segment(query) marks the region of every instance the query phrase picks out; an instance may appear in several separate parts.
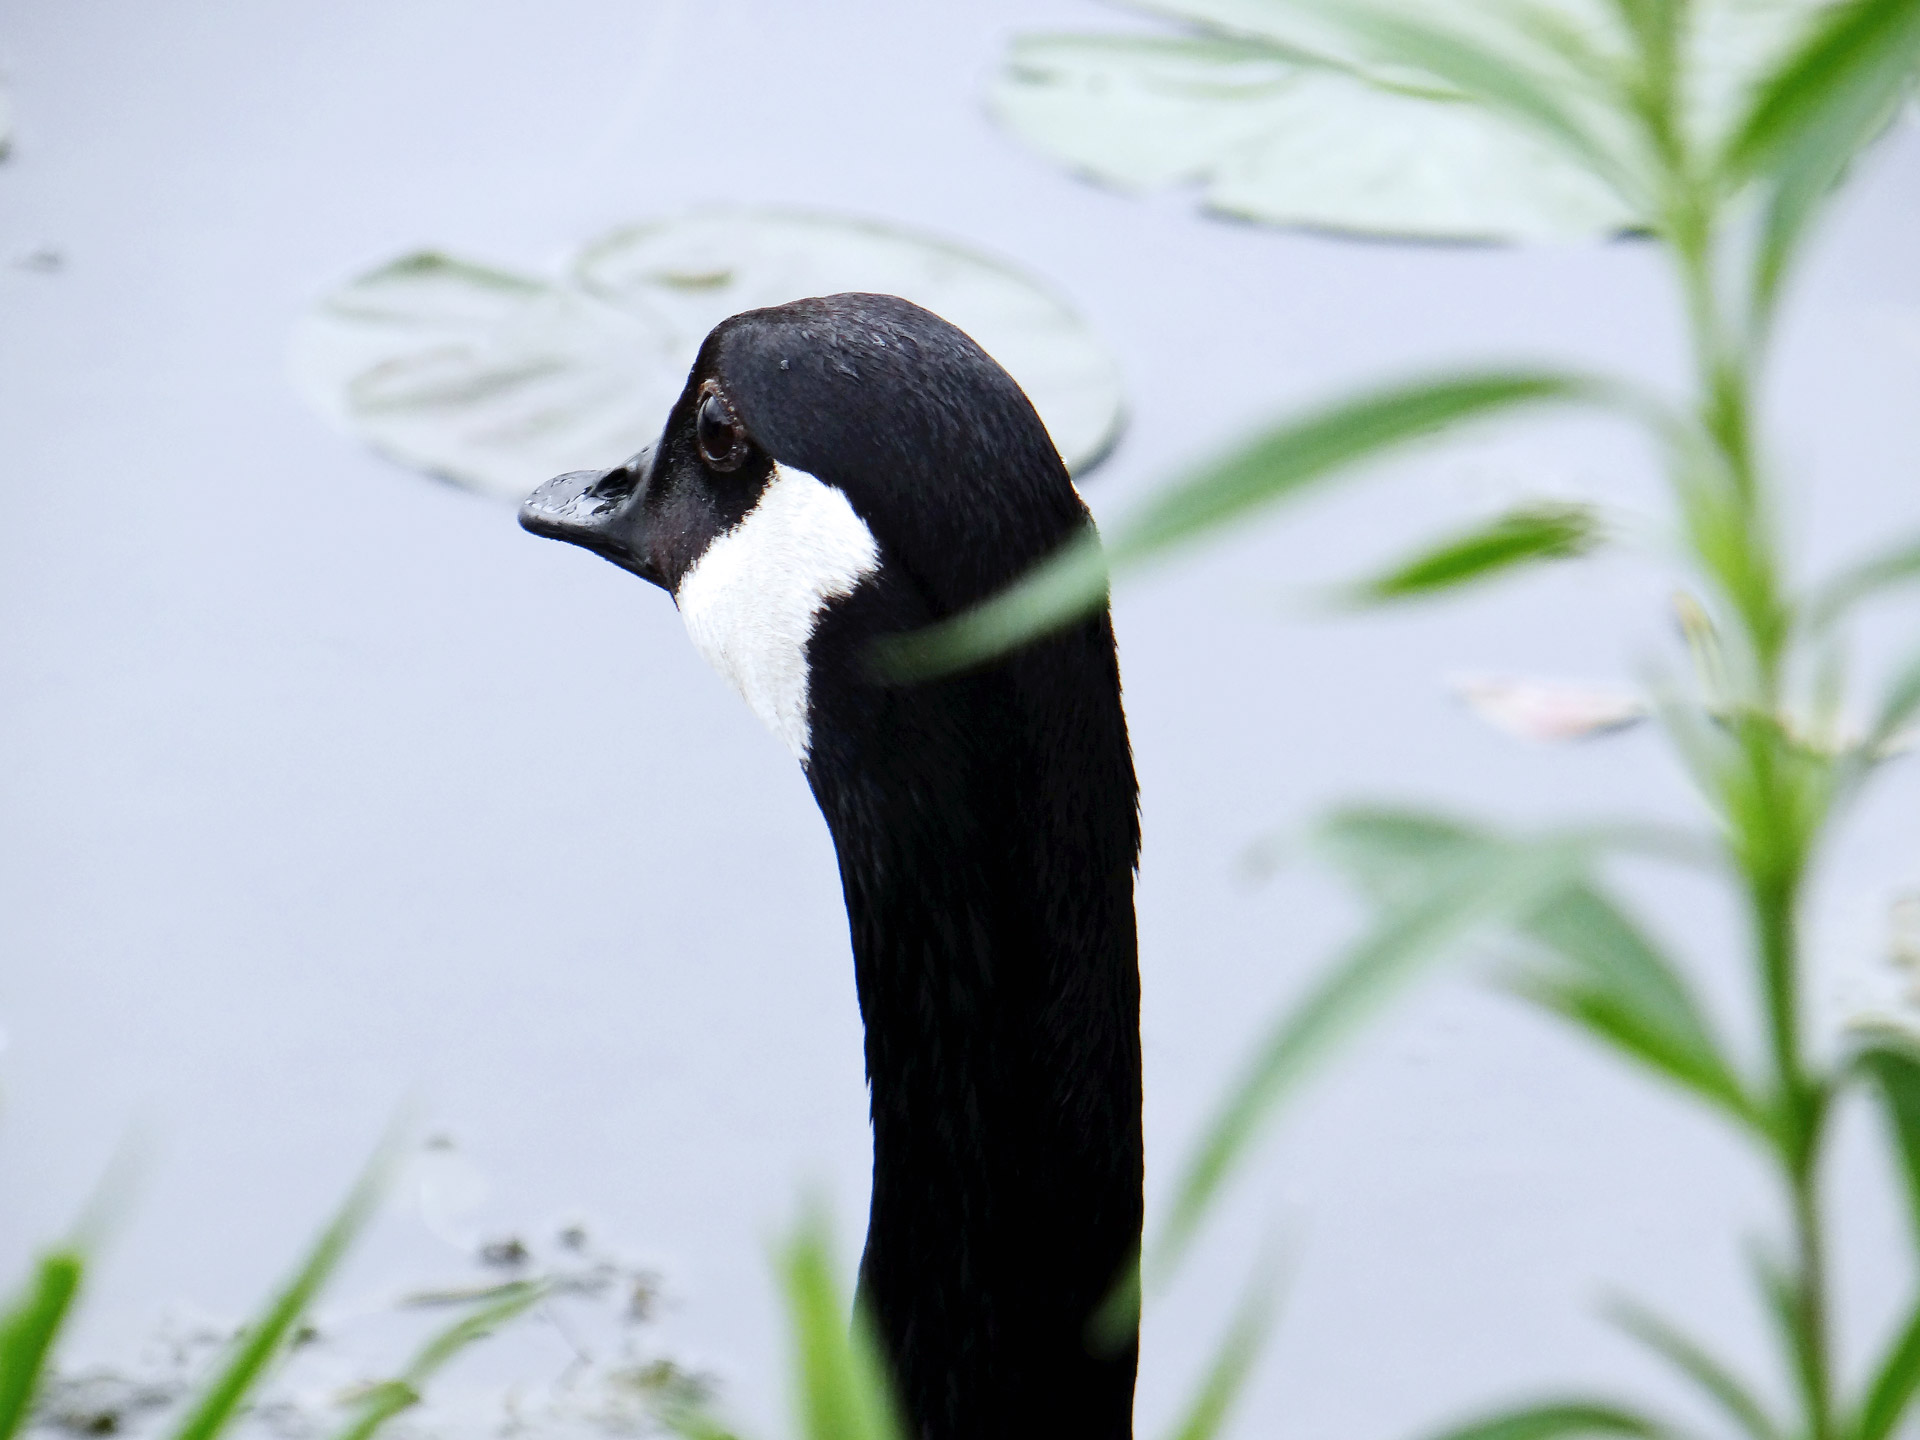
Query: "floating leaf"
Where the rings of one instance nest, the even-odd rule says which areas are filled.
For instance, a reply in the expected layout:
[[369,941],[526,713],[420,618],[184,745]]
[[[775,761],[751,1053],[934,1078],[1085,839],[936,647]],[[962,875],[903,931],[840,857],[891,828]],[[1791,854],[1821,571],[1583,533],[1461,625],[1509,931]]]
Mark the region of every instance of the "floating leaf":
[[1639,693],[1617,686],[1492,676],[1459,676],[1449,681],[1451,690],[1480,718],[1510,735],[1531,741],[1552,742],[1589,738],[1626,728],[1648,717],[1649,705]]
[[1536,137],[1458,95],[1389,89],[1347,71],[1301,62],[1274,47],[1228,38],[1035,35],[1017,37],[988,95],[996,120],[1049,157],[1094,178],[1131,190],[1194,182],[1210,210],[1281,225],[1430,239],[1549,239],[1618,233],[1640,219],[1612,189]]
[[[989,89],[988,107],[1008,129],[1061,164],[1127,190],[1192,183],[1211,210],[1272,223],[1413,238],[1516,240],[1607,236],[1653,224],[1653,189],[1622,79],[1638,46],[1618,7],[1593,0],[1548,0],[1496,5],[1457,0],[1361,4],[1351,0],[1146,0],[1135,7],[1186,24],[1185,35],[1031,35],[1016,37]],[[1823,7],[1822,0],[1696,0],[1677,39],[1682,128],[1702,147],[1716,151],[1744,111],[1757,78],[1771,72]]]
[[296,383],[315,408],[405,463],[515,502],[557,472],[613,465],[656,439],[701,341],[715,323],[742,310],[851,289],[897,294],[937,312],[971,335],[1012,373],[1031,397],[1071,469],[1081,473],[1105,455],[1123,422],[1118,365],[1066,303],[1032,279],[1001,263],[942,241],[857,220],[795,212],[713,209],[620,230],[587,245],[559,278],[526,276],[436,253],[410,255],[363,275],[322,300],[297,329],[292,357]]
[[1574,558],[1589,553],[1600,541],[1598,518],[1589,506],[1555,504],[1521,506],[1471,530],[1451,537],[1395,565],[1390,570],[1345,592],[1345,598],[1356,604],[1379,603],[1419,597],[1473,583],[1528,564]]

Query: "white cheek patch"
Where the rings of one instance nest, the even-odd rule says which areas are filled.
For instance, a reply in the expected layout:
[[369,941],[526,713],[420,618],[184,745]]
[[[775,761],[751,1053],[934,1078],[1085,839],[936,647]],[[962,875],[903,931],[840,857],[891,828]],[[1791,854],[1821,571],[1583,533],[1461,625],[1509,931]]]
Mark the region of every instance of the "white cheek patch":
[[842,492],[807,473],[777,465],[755,508],[712,544],[684,576],[674,597],[695,648],[739,690],[752,710],[802,762],[810,747],[808,643],[821,610],[833,599],[848,595],[879,567],[878,543]]

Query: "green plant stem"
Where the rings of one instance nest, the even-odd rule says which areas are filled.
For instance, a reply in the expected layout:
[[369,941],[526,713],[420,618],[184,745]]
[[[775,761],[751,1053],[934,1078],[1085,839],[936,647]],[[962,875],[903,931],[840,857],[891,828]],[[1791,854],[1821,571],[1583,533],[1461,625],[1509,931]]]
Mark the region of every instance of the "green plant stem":
[[1817,1176],[1826,1112],[1824,1085],[1809,1076],[1802,1048],[1798,914],[1812,832],[1796,787],[1782,707],[1782,675],[1792,632],[1754,444],[1751,394],[1760,338],[1725,321],[1717,281],[1713,206],[1674,155],[1669,161],[1667,232],[1686,305],[1697,377],[1699,425],[1720,474],[1690,478],[1695,492],[1689,517],[1700,558],[1727,602],[1752,658],[1751,693],[1715,699],[1731,705],[1739,759],[1720,800],[1746,888],[1757,949],[1775,1101],[1774,1144],[1792,1231],[1792,1316],[1794,1358],[1804,1399],[1806,1440],[1839,1440],[1831,1383],[1828,1278]]

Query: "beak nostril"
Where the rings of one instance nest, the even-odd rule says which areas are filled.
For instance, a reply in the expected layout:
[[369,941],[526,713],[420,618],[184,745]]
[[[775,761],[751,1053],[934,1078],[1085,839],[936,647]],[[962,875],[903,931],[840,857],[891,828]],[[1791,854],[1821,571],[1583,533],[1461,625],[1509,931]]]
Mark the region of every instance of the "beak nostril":
[[651,468],[652,450],[648,449],[640,452],[620,466],[606,472],[588,487],[583,496],[597,502],[591,512],[596,515],[604,514],[630,498],[644,481]]

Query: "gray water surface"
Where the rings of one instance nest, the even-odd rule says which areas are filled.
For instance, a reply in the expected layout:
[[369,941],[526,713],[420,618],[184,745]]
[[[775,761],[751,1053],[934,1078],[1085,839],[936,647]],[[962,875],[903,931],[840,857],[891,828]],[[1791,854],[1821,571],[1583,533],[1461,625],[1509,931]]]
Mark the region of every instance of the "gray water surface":
[[[176,1299],[237,1315],[277,1276],[407,1096],[492,1178],[483,1224],[502,1230],[581,1213],[667,1273],[675,1352],[716,1369],[757,1434],[778,1432],[783,1361],[765,1251],[808,1186],[831,1198],[852,1265],[868,1168],[858,1022],[832,850],[797,768],[692,651],[666,598],[590,557],[522,535],[508,510],[383,462],[302,409],[282,373],[288,331],[305,304],[348,274],[419,244],[530,268],[612,224],[718,198],[849,209],[952,235],[1024,263],[1068,292],[1124,358],[1133,427],[1086,494],[1109,517],[1189,457],[1272,415],[1372,377],[1475,358],[1542,357],[1681,380],[1674,301],[1653,249],[1633,244],[1511,250],[1352,243],[1203,220],[1177,195],[1141,202],[1071,182],[991,128],[978,86],[1014,29],[1127,24],[1092,4],[829,5],[357,0],[253,6],[204,0],[25,0],[0,17],[0,55],[19,119],[14,155],[0,166],[0,260],[51,246],[62,265],[0,265],[0,450],[9,505],[0,532],[0,1025],[0,1260],[10,1268],[71,1218],[121,1135],[143,1126],[156,1152],[90,1301],[81,1342],[110,1353]],[[1685,784],[1649,733],[1556,749],[1506,739],[1448,698],[1447,675],[1478,670],[1630,682],[1672,646],[1658,564],[1605,558],[1432,609],[1358,621],[1303,617],[1299,597],[1521,491],[1600,495],[1657,514],[1649,456],[1606,426],[1563,422],[1510,429],[1408,463],[1125,588],[1116,609],[1148,837],[1140,882],[1152,1198],[1273,1007],[1323,964],[1357,917],[1330,877],[1299,866],[1252,885],[1244,851],[1341,797],[1403,795],[1524,822],[1578,814],[1695,815]],[[1736,1239],[1778,1220],[1754,1158],[1688,1107],[1466,976],[1433,983],[1339,1061],[1264,1153],[1182,1284],[1148,1320],[1141,1417],[1157,1431],[1225,1317],[1235,1278],[1270,1233],[1294,1258],[1284,1322],[1242,1432],[1387,1440],[1512,1393],[1616,1383],[1665,1397],[1673,1386],[1592,1315],[1602,1290],[1641,1292],[1771,1371]],[[1792,304],[1771,389],[1778,459],[1802,477],[1787,514],[1797,564],[1825,564],[1915,526],[1920,402],[1920,136],[1907,129],[1865,163]],[[1858,818],[1826,873],[1813,925],[1830,1019],[1883,985],[1886,903],[1920,878],[1911,766]],[[1865,1354],[1907,1283],[1898,1212],[1861,1117],[1836,1172],[1850,1354]],[[1647,916],[1699,960],[1732,1030],[1749,1037],[1730,912],[1707,884],[1628,874]],[[399,1206],[345,1288],[377,1291],[390,1264],[441,1244]],[[1911,606],[1869,637],[1873,666],[1911,629]]]

